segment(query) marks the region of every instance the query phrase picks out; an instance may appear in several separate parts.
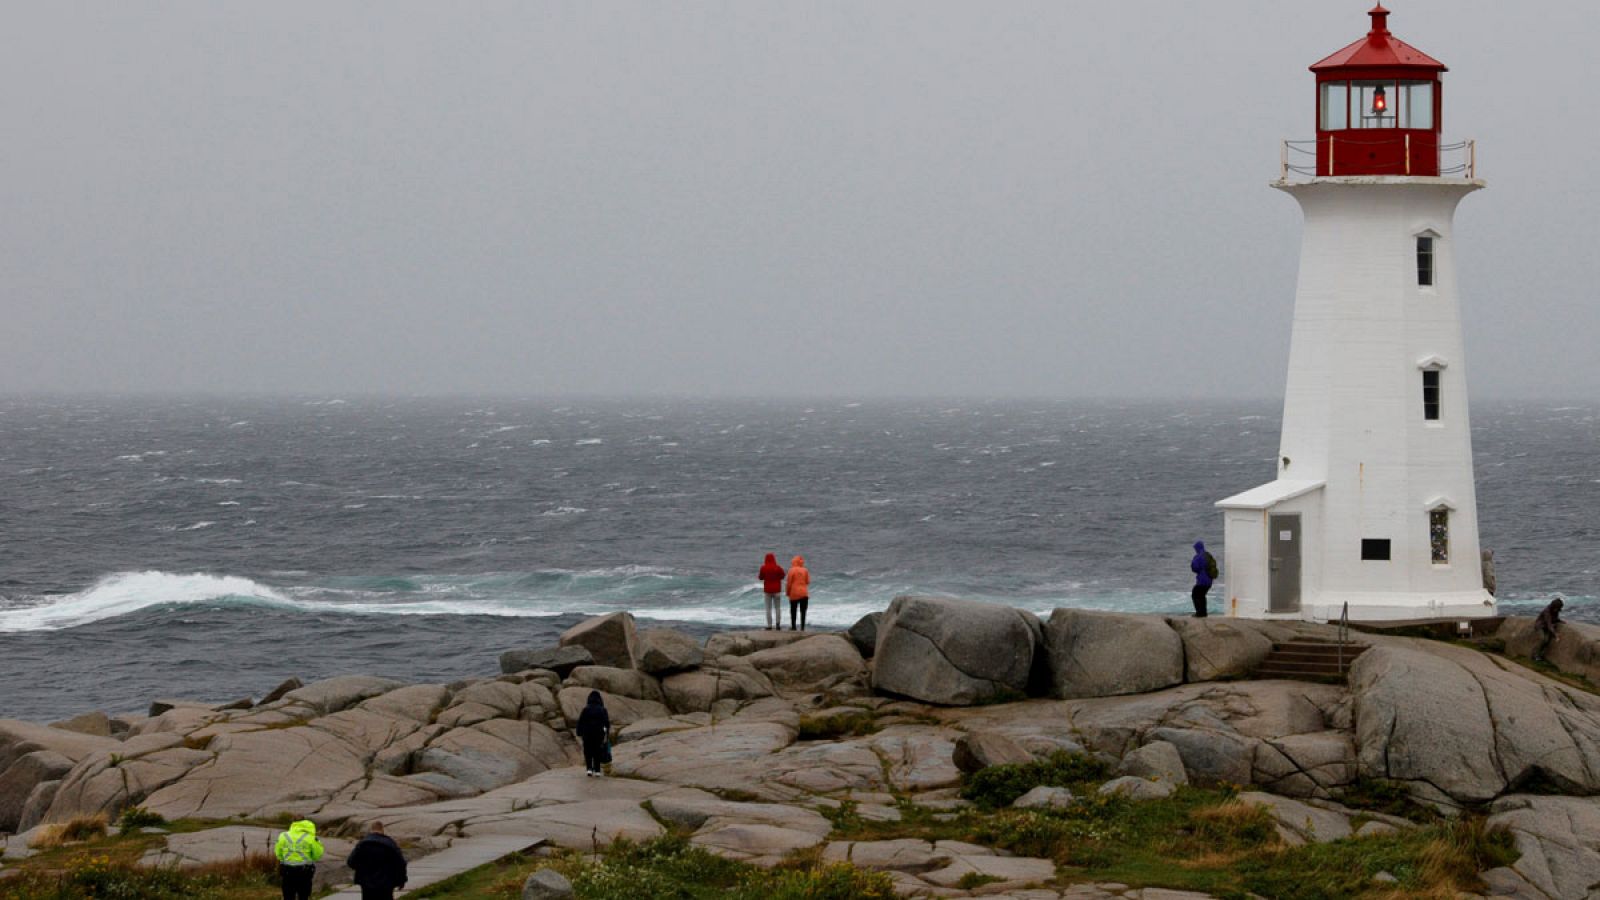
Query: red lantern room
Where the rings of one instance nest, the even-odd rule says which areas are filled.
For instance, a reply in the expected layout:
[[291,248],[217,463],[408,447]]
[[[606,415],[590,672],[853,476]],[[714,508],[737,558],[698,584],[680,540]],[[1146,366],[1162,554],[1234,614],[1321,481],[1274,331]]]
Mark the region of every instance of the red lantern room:
[[1389,13],[1381,4],[1370,10],[1371,28],[1366,36],[1311,66],[1318,87],[1316,169],[1318,177],[1355,175],[1436,176],[1440,173],[1439,151],[1442,113],[1440,73],[1448,70],[1444,64],[1391,35],[1386,24]]

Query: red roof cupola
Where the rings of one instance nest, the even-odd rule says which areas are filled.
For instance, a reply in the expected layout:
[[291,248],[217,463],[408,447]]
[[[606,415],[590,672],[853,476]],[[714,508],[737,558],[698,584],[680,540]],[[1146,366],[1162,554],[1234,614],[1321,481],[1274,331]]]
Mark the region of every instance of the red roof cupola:
[[1367,35],[1309,67],[1317,82],[1317,175],[1322,176],[1369,175],[1438,176],[1442,114],[1440,74],[1448,69],[1443,63],[1393,36],[1388,28],[1389,11],[1379,4],[1370,11],[1371,27]]

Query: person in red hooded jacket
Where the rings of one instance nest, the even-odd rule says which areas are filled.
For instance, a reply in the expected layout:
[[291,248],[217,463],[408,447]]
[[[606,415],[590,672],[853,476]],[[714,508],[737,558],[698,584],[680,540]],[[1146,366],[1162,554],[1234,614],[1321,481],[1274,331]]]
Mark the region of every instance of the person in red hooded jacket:
[[762,583],[765,599],[767,629],[781,629],[783,615],[781,603],[785,571],[776,561],[775,554],[768,552],[758,574],[758,578]]
[[787,593],[790,603],[790,611],[791,631],[795,630],[796,613],[798,609],[799,630],[805,630],[806,611],[809,604],[809,590],[810,572],[805,567],[805,562],[803,556],[795,556],[787,575]]

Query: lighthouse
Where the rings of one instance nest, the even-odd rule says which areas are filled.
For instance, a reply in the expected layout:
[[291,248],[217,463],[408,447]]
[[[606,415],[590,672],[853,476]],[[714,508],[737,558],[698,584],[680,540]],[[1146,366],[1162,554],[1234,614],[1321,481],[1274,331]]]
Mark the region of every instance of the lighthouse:
[[1281,178],[1273,186],[1297,200],[1305,218],[1275,480],[1218,502],[1224,517],[1226,602],[1231,616],[1366,621],[1483,617],[1495,614],[1494,598],[1483,588],[1453,225],[1454,210],[1464,196],[1484,186],[1475,171],[1473,143],[1442,143],[1444,64],[1391,34],[1388,9],[1372,8],[1368,34],[1310,67],[1315,77],[1316,140],[1285,143]]

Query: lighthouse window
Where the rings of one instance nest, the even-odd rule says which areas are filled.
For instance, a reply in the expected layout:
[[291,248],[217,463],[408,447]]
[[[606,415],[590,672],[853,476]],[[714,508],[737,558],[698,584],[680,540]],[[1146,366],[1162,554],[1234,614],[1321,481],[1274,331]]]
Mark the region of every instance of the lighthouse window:
[[1348,129],[1348,84],[1344,82],[1327,82],[1322,84],[1321,103],[1321,128],[1326,131]]
[[1436,421],[1440,419],[1441,397],[1441,372],[1437,369],[1430,369],[1422,371],[1424,411],[1425,420]]
[[1419,286],[1432,286],[1434,282],[1434,239],[1430,236],[1417,236],[1416,243],[1418,282]]
[[1400,119],[1400,127],[1412,129],[1433,129],[1433,102],[1434,86],[1432,82],[1409,82],[1400,84],[1401,100],[1399,111]]
[[1390,539],[1361,539],[1361,560],[1366,561],[1386,561],[1391,559]]
[[1439,508],[1429,511],[1429,534],[1431,550],[1431,559],[1434,564],[1447,564],[1449,560],[1449,508]]

